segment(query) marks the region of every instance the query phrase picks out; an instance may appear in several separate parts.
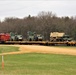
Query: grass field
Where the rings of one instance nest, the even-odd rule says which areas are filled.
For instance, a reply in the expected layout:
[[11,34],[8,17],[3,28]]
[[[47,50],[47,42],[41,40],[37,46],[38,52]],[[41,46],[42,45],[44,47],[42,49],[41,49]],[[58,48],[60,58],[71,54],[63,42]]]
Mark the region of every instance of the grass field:
[[[58,54],[54,55],[56,54],[46,54],[32,53],[26,53],[28,54],[23,54],[9,55],[4,56],[5,66],[3,70],[1,67],[1,63],[0,66],[0,75],[76,75],[76,56],[61,55],[56,55]],[[1,62],[1,55],[0,57],[0,64]]]
[[[1,66],[2,60],[1,61],[2,57],[1,55],[0,57],[0,75],[76,75],[76,56],[66,55],[54,54],[50,54],[34,53],[24,53],[26,54],[21,54],[9,55],[5,55],[4,58],[4,68],[3,70]],[[19,48],[18,47],[4,46],[0,46],[0,53],[2,53],[1,49],[2,51],[3,49],[3,52],[18,51]]]
[[0,53],[4,53],[9,52],[19,51],[19,47],[7,46],[0,46]]

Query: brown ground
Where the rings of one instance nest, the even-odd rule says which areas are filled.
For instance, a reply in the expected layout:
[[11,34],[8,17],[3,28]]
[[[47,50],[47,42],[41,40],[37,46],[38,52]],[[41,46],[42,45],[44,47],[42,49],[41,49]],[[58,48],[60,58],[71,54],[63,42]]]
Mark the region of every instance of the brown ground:
[[[70,48],[72,47],[68,48],[63,48],[65,47],[61,48],[63,47],[58,48],[60,47],[56,47],[52,46],[54,47],[50,46],[45,46],[31,45],[9,45],[11,46],[15,46],[20,47],[19,50],[21,51],[14,52],[4,53],[4,55],[11,54],[15,54],[28,53],[45,53],[58,54],[63,54],[72,55],[76,55],[76,48]],[[2,55],[1,53],[0,55]],[[6,44],[6,46],[7,46],[7,45]]]

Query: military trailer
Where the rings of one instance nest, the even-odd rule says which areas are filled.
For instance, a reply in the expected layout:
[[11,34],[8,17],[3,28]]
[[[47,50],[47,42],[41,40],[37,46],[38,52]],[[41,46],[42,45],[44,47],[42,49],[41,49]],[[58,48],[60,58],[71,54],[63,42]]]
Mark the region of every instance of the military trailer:
[[44,38],[43,35],[39,34],[37,34],[38,41],[43,41]]
[[23,39],[22,35],[15,35],[15,40],[18,41],[22,41]]

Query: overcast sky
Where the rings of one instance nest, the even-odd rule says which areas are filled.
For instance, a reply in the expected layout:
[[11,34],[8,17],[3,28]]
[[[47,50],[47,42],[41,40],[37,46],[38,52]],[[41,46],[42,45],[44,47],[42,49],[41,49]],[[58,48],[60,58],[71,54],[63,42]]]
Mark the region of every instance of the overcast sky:
[[76,16],[76,1],[74,0],[63,0],[65,1],[61,0],[0,0],[0,20],[2,20],[6,17],[15,17],[22,18],[28,16],[29,14],[33,16],[37,16],[38,13],[42,11],[47,11],[45,12],[51,11],[49,12],[53,11],[51,12],[56,13],[56,15],[61,17],[62,16]]

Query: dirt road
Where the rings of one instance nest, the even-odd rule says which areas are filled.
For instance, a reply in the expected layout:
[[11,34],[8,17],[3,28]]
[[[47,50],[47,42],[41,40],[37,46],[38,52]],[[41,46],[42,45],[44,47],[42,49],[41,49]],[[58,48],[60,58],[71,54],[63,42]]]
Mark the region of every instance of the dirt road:
[[[9,46],[14,46],[19,47],[19,51],[15,52],[3,53],[4,55],[11,54],[15,54],[28,53],[45,53],[58,54],[63,54],[72,55],[76,55],[76,48],[66,48],[62,47],[58,48],[60,47],[56,47],[52,46],[54,47],[50,46],[45,46],[31,45],[11,45]],[[0,55],[2,55],[1,53]]]

